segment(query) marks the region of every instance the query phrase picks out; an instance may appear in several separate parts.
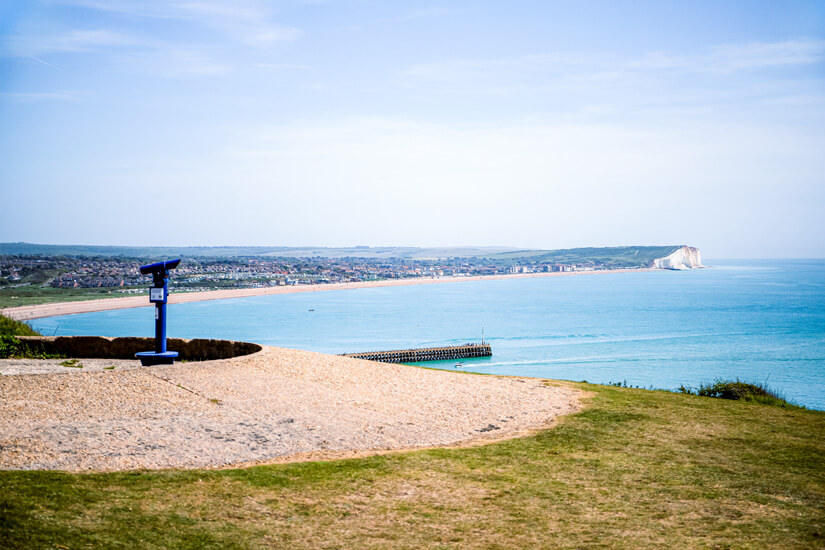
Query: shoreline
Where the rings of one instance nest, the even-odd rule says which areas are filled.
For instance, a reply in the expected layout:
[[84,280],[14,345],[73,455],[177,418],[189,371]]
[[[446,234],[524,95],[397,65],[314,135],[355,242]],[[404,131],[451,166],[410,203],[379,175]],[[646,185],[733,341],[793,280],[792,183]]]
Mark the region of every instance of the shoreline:
[[[342,283],[284,286],[221,290],[169,294],[169,304],[177,304],[225,299],[270,295],[380,287],[403,286],[411,285],[530,278],[638,272],[666,271],[660,268],[635,268],[588,271],[535,273],[504,275],[487,275],[464,277],[450,277],[395,279]],[[18,321],[23,321],[65,315],[134,308],[151,306],[146,295],[65,302],[60,302],[7,308],[0,310],[0,314]]]

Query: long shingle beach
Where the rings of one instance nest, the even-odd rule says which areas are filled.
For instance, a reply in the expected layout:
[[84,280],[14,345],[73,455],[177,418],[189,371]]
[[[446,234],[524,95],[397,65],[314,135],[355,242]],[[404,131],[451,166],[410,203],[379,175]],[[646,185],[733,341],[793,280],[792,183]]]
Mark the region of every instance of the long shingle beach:
[[485,376],[388,364],[267,346],[258,354],[227,360],[139,368],[137,361],[80,360],[83,369],[61,366],[59,360],[0,360],[0,469],[101,470],[214,467],[310,458],[333,458],[387,450],[465,444],[486,439],[509,437],[551,425],[556,417],[576,411],[580,392],[538,379]]

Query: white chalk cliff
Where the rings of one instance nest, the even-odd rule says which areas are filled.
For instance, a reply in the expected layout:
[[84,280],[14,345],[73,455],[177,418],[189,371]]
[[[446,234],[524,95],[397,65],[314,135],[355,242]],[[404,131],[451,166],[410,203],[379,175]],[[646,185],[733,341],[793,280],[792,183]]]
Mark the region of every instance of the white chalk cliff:
[[653,261],[654,267],[664,269],[680,270],[703,267],[701,263],[701,254],[698,248],[693,247],[683,246],[664,258],[660,258]]

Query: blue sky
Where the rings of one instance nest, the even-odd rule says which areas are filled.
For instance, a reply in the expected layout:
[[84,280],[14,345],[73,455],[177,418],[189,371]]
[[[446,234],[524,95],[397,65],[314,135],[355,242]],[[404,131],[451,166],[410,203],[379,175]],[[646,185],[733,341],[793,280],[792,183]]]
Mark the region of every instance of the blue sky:
[[212,245],[502,245],[543,248],[637,244],[693,244],[710,257],[825,257],[825,3],[811,2],[548,2],[212,1],[36,0],[1,4],[0,25],[0,240],[50,243]]

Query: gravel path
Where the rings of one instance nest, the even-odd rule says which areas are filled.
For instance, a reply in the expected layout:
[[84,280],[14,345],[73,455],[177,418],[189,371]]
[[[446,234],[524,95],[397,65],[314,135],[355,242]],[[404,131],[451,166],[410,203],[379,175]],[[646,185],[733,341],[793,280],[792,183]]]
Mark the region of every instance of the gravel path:
[[228,360],[140,368],[138,362],[80,359],[83,369],[60,366],[61,361],[0,361],[0,469],[105,470],[212,467],[282,460],[291,457],[333,457],[355,452],[448,445],[491,437],[502,438],[549,425],[556,416],[573,412],[578,406],[578,391],[546,384],[544,380],[474,375],[387,364],[267,346],[259,354]]
[[38,360],[22,359],[6,359],[0,361],[0,375],[53,374],[69,374],[81,372],[99,372],[111,370],[131,370],[141,368],[140,362],[136,360],[102,359],[79,359],[75,360],[57,359]]

